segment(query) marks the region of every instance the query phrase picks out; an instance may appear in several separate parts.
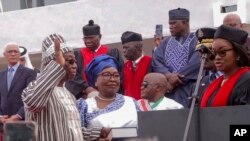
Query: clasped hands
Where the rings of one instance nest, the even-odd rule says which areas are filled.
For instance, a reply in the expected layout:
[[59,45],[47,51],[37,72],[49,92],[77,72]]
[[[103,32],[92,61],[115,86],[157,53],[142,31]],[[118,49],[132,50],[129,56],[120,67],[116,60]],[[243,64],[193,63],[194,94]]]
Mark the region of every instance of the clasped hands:
[[19,115],[16,114],[9,117],[8,115],[1,115],[0,118],[0,123],[5,124],[7,122],[16,121],[20,121],[21,119]]
[[169,73],[165,74],[167,81],[168,79],[167,87],[167,91],[168,93],[173,91],[173,89],[174,89],[181,84],[183,84],[183,81],[184,75],[183,75],[176,73]]

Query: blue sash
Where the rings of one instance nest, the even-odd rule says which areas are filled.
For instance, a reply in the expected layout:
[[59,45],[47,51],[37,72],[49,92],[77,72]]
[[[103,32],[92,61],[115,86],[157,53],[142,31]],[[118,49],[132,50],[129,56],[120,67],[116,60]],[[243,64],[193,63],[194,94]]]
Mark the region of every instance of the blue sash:
[[188,63],[189,55],[190,44],[195,37],[195,35],[194,33],[190,33],[189,35],[183,44],[182,46],[180,43],[174,38],[176,37],[171,37],[168,42],[166,47],[165,56],[165,61],[167,65],[170,69],[168,70],[173,73],[177,72],[182,68]]

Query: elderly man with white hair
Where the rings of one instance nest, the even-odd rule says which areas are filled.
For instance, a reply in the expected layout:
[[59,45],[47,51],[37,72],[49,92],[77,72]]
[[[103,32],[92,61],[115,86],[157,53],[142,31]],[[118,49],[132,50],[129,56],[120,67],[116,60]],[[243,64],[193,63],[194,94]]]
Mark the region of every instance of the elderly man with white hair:
[[7,43],[4,48],[4,52],[3,54],[5,58],[8,63],[8,66],[4,71],[0,72],[0,131],[1,129],[0,141],[1,141],[1,137],[3,130],[3,124],[7,122],[7,121],[11,121],[24,120],[24,114],[23,103],[21,98],[22,90],[26,88],[28,84],[36,78],[36,72],[31,69],[25,67],[19,64],[20,52],[18,44],[11,42],[12,43]]

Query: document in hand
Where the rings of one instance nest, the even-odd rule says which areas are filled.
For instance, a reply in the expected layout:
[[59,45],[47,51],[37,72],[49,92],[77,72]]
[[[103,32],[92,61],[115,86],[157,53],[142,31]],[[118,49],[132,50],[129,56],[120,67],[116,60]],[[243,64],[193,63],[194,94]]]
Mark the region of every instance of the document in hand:
[[119,128],[112,128],[108,136],[112,138],[112,139],[125,138],[133,138],[138,136],[137,131],[137,127],[123,127]]

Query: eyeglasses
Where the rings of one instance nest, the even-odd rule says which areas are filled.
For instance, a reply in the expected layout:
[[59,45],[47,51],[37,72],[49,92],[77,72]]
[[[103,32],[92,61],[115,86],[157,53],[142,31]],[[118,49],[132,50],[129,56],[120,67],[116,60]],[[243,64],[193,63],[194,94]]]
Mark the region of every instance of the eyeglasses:
[[212,49],[212,53],[209,58],[212,60],[214,60],[217,55],[219,55],[221,57],[225,57],[226,56],[226,52],[229,51],[233,50],[233,48],[229,49],[226,49],[217,51],[213,50]]
[[112,76],[115,80],[119,80],[120,78],[120,77],[119,73],[114,73],[112,74],[108,72],[106,72],[98,74],[98,76],[102,76],[104,80],[110,80]]
[[146,82],[148,81],[143,81],[141,84],[141,87],[146,88],[150,85],[157,85],[155,84]]

